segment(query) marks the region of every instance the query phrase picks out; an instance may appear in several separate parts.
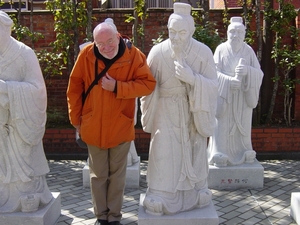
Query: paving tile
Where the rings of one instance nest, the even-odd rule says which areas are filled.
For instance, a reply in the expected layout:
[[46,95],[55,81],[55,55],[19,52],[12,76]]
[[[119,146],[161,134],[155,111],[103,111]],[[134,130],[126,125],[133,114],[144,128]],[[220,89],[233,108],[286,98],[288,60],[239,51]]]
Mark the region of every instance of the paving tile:
[[250,210],[246,212],[239,215],[238,217],[244,219],[244,220],[248,220],[249,218],[254,217],[257,213],[253,211],[250,211]]
[[[300,161],[288,160],[265,160],[260,162],[264,169],[264,184],[263,188],[254,189],[227,190],[220,190],[212,189],[213,197],[213,202],[219,218],[219,225],[297,225],[289,215],[291,192],[300,192],[300,182],[299,177],[300,165]],[[53,192],[60,192],[61,196],[61,215],[56,225],[94,225],[96,219],[93,213],[93,208],[91,198],[90,188],[84,188],[82,185],[82,170],[86,162],[85,160],[48,160],[50,171],[46,176],[49,189]],[[137,189],[125,189],[122,211],[123,216],[121,222],[124,225],[138,225],[139,194],[146,193],[147,185],[146,179],[147,169],[147,161],[142,160],[140,164],[140,187]]]

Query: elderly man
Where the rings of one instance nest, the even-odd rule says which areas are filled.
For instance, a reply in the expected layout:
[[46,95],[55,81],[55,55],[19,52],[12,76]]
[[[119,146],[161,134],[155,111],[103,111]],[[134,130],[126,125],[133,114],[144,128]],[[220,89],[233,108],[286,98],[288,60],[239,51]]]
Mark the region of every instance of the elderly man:
[[[130,144],[135,136],[134,126],[135,104],[135,98],[149,94],[154,90],[156,82],[147,64],[145,55],[119,34],[111,18],[100,24],[93,31],[94,42],[88,45],[81,50],[70,76],[69,84],[67,94],[70,120],[72,125],[78,130],[83,141],[87,142],[91,182],[91,189],[94,208],[94,212],[97,218],[95,225],[116,225],[120,224],[124,189],[125,185],[127,156],[130,148]],[[82,93],[86,91],[97,75],[108,65],[111,65],[108,71],[91,90],[87,96],[83,106],[82,104]]]
[[190,15],[191,5],[182,3],[174,3],[174,12],[169,18],[168,22],[169,38],[151,49],[147,61],[154,76],[157,81],[156,89],[152,94],[141,99],[142,122],[144,131],[151,133],[151,140],[147,175],[148,189],[143,204],[147,213],[156,215],[171,214],[206,206],[211,203],[211,192],[207,186],[208,167],[207,156],[207,139],[213,132],[215,124],[215,117],[217,93],[217,76],[212,53],[208,47],[192,38],[195,29],[193,17]]
[[0,213],[13,212],[32,212],[49,203],[52,199],[52,195],[47,186],[45,174],[50,171],[44,153],[42,141],[45,129],[47,100],[45,84],[37,58],[33,50],[27,46],[11,37],[11,29],[13,22],[7,14],[0,10],[0,117],[0,190],[1,194],[0,199]]
[[213,136],[210,140],[209,147],[209,163],[216,166],[238,165],[245,163],[253,163],[257,153],[252,149],[251,137],[252,112],[258,103],[260,86],[262,82],[263,74],[256,56],[252,48],[244,42],[246,32],[242,17],[232,17],[230,25],[228,27],[227,34],[228,40],[217,47],[214,56],[218,74],[219,86],[219,91],[217,111],[216,117],[218,126],[216,128]]

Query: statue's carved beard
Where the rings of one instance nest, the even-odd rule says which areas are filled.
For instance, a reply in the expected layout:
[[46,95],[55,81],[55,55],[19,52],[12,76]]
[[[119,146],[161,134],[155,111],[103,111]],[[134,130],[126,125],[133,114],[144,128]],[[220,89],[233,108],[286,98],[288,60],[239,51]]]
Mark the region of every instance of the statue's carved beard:
[[231,40],[230,38],[229,43],[232,48],[232,49],[234,52],[239,50],[241,46],[243,43],[244,39],[242,38],[237,37],[232,39]]
[[184,59],[188,56],[187,55],[185,49],[186,44],[180,41],[171,41],[171,57],[177,60],[179,59],[177,58]]

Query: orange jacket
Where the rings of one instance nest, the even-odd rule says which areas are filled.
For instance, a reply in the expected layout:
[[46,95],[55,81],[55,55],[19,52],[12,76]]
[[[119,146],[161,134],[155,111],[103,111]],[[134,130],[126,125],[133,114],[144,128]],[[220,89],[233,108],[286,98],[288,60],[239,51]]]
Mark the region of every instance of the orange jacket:
[[[147,64],[145,55],[140,50],[133,46],[129,49],[127,46],[124,54],[108,69],[108,74],[117,81],[117,93],[104,90],[101,86],[101,80],[93,88],[87,97],[83,107],[82,106],[82,92],[87,90],[89,86],[95,78],[95,57],[93,49],[94,43],[91,43],[81,50],[75,63],[70,76],[67,92],[67,97],[70,121],[72,125],[81,125],[81,137],[88,145],[92,145],[104,149],[114,147],[122,143],[134,140],[135,136],[134,126],[135,104],[135,98],[150,94],[154,90],[156,82]],[[98,74],[104,69],[104,63],[98,59]]]

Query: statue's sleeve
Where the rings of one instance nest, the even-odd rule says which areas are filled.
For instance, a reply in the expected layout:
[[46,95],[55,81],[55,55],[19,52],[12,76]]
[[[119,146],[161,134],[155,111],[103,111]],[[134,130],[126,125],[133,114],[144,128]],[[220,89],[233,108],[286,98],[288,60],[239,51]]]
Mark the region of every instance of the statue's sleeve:
[[27,49],[20,57],[23,57],[26,66],[22,70],[22,74],[20,74],[20,77],[24,77],[22,81],[7,81],[8,89],[9,107],[12,123],[13,128],[16,128],[22,139],[27,143],[32,146],[38,144],[42,140],[45,130],[46,117],[47,97],[45,85],[41,70],[39,64],[38,60],[35,54],[31,49]]
[[207,56],[206,63],[202,64],[206,66],[200,69],[199,73],[195,74],[196,78],[195,81],[195,85],[191,89],[189,96],[191,111],[193,114],[194,122],[197,130],[202,136],[207,137],[211,136],[213,134],[216,123],[215,117],[217,104],[218,87],[218,83],[216,70],[212,54],[210,55],[208,51],[205,55]]
[[[231,78],[232,77],[222,71],[225,71],[223,59],[223,55],[226,50],[224,46],[226,45],[223,43],[218,46],[215,51],[214,55],[214,59],[216,67],[218,80],[218,90],[217,107],[216,118],[220,118],[226,110],[229,103],[230,105],[232,101],[232,94],[230,86]],[[225,66],[229,66],[231,65],[227,65]],[[228,67],[227,70],[229,70]]]
[[259,98],[259,94],[261,83],[262,85],[263,73],[261,69],[260,70],[260,65],[254,51],[251,51],[251,62],[248,71],[248,75],[245,80],[245,86],[247,86],[247,88],[245,91],[245,98],[247,105],[251,108],[255,108],[257,105]]
[[152,129],[153,122],[156,114],[155,112],[157,109],[157,104],[159,96],[159,92],[158,88],[159,84],[159,80],[160,72],[158,68],[159,68],[159,60],[157,60],[160,56],[160,52],[156,45],[150,51],[147,58],[147,62],[154,77],[157,82],[154,90],[151,94],[147,96],[143,96],[140,100],[141,106],[140,105],[142,115],[141,117],[141,121],[143,128],[145,132],[151,133]]

